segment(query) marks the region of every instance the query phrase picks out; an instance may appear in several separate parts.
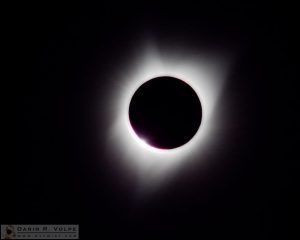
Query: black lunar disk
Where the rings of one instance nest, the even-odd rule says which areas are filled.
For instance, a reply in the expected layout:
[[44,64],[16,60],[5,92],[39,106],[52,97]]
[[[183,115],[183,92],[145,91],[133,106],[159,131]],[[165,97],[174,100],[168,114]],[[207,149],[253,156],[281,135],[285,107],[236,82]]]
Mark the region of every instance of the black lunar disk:
[[181,80],[173,77],[163,76],[151,79],[140,86],[134,94],[131,100],[129,108],[129,117],[131,125],[136,134],[150,145],[156,148],[165,149],[171,149],[179,147],[188,142],[196,133],[200,125],[202,117],[202,109],[200,101],[195,91],[188,84]]

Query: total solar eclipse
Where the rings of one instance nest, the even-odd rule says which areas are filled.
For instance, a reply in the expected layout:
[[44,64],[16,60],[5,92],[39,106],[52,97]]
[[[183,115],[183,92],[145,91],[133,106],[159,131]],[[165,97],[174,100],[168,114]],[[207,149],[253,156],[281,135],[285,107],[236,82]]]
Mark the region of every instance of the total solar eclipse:
[[198,130],[200,126],[202,117],[202,109],[200,101],[194,89],[182,80],[168,76],[162,76],[151,79],[140,86],[134,94],[130,102],[129,109],[129,118],[131,126],[138,137],[146,142],[150,146],[161,149],[172,149],[177,148],[185,144],[191,140]]

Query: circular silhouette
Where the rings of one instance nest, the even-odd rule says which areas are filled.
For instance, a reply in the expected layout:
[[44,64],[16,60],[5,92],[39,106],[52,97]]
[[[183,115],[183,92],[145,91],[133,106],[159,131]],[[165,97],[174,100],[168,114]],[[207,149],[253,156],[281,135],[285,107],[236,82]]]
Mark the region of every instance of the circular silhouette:
[[196,133],[200,125],[202,117],[202,109],[200,101],[195,91],[186,83],[179,79],[167,76],[162,76],[150,80],[141,85],[134,94],[131,100],[129,108],[129,119],[132,127],[137,136],[155,148],[166,149],[171,149],[179,147],[188,142]]

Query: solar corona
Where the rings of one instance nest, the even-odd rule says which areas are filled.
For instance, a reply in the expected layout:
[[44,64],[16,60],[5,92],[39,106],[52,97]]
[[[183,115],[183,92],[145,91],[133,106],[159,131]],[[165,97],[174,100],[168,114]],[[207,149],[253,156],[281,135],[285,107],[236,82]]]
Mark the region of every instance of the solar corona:
[[[107,154],[114,159],[118,165],[137,176],[143,182],[151,183],[159,182],[184,164],[194,163],[194,155],[204,156],[210,148],[211,143],[217,139],[216,130],[223,126],[220,120],[214,116],[219,107],[217,101],[222,91],[227,70],[227,59],[222,56],[201,52],[194,51],[178,46],[176,50],[169,47],[159,51],[154,44],[144,44],[135,50],[131,61],[118,63],[119,67],[111,77],[109,86],[104,93],[105,106],[101,105],[101,117],[105,117],[110,126],[106,129],[107,143]],[[176,51],[180,56],[174,55]]]

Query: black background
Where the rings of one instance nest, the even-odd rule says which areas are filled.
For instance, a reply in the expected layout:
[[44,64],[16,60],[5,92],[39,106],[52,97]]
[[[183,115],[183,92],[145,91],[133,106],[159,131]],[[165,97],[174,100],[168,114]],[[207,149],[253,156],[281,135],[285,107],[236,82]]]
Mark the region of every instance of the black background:
[[[285,9],[259,5],[237,6],[217,5],[208,7],[201,4],[190,6],[186,4],[154,5],[145,3],[143,7],[134,5],[62,6],[24,6],[10,16],[11,31],[15,36],[12,42],[14,53],[13,88],[12,101],[16,100],[16,125],[14,129],[14,148],[10,155],[16,164],[5,170],[4,190],[6,211],[1,212],[1,223],[34,224],[80,224],[80,235],[82,239],[93,236],[105,239],[212,239],[273,239],[274,235],[282,239],[289,239],[289,187],[292,181],[288,156],[279,154],[275,149],[280,134],[286,130],[278,127],[285,107],[274,88],[288,83],[288,63],[287,52],[289,41],[287,31],[289,14]],[[135,47],[135,37],[145,31],[150,32],[160,41],[169,40],[176,36],[182,36],[187,42],[203,46],[213,44],[223,48],[232,42],[239,46],[238,58],[228,77],[223,98],[232,102],[235,114],[231,136],[220,153],[213,156],[223,163],[208,172],[197,168],[191,173],[179,175],[167,188],[149,197],[141,204],[133,203],[129,186],[116,184],[120,177],[107,169],[108,156],[101,154],[102,149],[96,141],[93,100],[93,86],[109,87],[107,80],[119,59],[126,61],[127,54]],[[106,126],[104,121],[98,127]],[[100,162],[101,168],[94,167]]]

